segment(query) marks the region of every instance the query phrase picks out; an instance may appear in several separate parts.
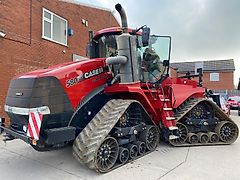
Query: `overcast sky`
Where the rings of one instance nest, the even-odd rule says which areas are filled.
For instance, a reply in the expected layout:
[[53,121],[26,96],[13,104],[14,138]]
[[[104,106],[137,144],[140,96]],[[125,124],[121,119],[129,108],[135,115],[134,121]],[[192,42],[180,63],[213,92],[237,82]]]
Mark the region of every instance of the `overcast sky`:
[[145,24],[150,27],[152,33],[162,35],[171,35],[173,39],[172,46],[172,55],[171,62],[184,61],[191,61],[213,59],[224,59],[233,58],[235,61],[235,84],[237,84],[240,73],[240,0],[179,0],[77,0],[79,1],[111,9],[117,18],[119,16],[114,10],[114,5],[120,2],[125,9],[128,17],[128,23],[130,27],[135,28]]

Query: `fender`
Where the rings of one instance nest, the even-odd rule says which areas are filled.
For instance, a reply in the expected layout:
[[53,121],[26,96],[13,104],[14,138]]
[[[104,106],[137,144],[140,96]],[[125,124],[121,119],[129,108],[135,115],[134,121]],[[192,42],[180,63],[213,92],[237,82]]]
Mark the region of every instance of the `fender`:
[[173,93],[172,92],[173,98],[172,96],[173,101],[173,103],[175,99],[176,101],[173,105],[174,108],[176,108],[189,98],[192,97],[198,98],[203,97],[204,97],[205,89],[201,87],[193,87],[192,85],[176,84],[172,84],[171,86]]
[[107,96],[104,92],[104,89],[105,85],[104,85],[97,88],[92,91],[86,96],[82,99],[80,103],[74,112],[68,124],[68,126],[76,127],[76,136],[78,135],[97,113],[111,98],[112,100],[112,96],[108,95]]

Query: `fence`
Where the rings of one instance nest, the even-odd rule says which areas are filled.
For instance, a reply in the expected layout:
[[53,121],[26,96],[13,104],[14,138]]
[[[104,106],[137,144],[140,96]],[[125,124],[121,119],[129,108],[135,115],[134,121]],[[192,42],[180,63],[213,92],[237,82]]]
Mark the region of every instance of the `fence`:
[[224,94],[229,97],[230,96],[240,96],[240,90],[214,90],[214,93],[219,93]]

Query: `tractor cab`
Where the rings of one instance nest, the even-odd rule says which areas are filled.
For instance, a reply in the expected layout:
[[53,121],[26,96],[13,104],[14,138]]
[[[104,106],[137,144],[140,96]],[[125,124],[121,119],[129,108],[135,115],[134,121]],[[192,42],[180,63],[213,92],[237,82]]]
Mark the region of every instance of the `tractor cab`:
[[[153,83],[158,81],[162,76],[167,77],[169,76],[169,65],[171,46],[171,38],[172,37],[168,36],[148,35],[148,37],[142,37],[145,36],[142,32],[136,30],[128,29],[128,33],[136,38],[135,48],[136,52],[137,63],[132,67],[138,69],[138,81],[145,82],[151,82]],[[121,28],[110,28],[99,31],[95,35],[92,39],[91,39],[87,49],[88,49],[88,55],[92,58],[103,58],[114,57],[118,55],[117,38],[123,33]],[[119,64],[111,64],[110,68],[115,75],[119,73]]]

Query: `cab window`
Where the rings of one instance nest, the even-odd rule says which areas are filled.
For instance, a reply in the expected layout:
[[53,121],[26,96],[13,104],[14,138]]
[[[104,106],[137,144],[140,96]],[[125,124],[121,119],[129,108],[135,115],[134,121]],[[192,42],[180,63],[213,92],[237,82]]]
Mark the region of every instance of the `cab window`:
[[117,44],[116,39],[117,35],[104,35],[100,38],[99,38],[98,42],[99,48],[99,57],[102,58],[112,57],[117,55]]

